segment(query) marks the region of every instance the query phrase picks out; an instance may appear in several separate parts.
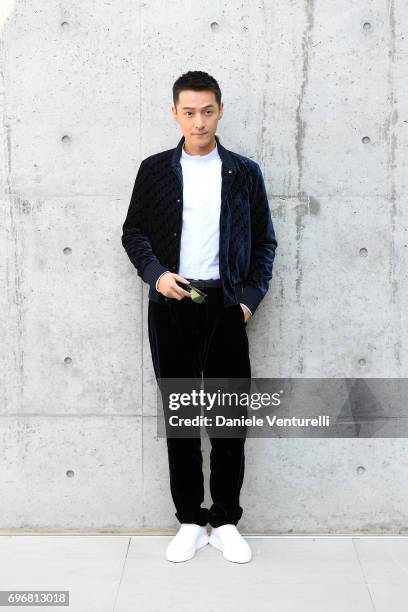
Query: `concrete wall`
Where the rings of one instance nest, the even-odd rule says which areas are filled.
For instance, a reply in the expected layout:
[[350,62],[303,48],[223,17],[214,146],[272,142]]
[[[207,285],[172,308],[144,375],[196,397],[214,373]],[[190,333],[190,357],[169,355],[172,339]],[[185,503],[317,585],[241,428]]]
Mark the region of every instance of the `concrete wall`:
[[[220,83],[226,110],[217,132],[225,146],[258,160],[264,173],[279,244],[270,290],[248,327],[254,377],[405,377],[407,370],[407,217],[405,172],[407,168],[408,122],[407,74],[408,66],[408,3],[385,0],[280,0],[253,2],[174,2],[3,0],[1,14],[0,97],[1,116],[0,333],[2,345],[0,423],[0,528],[168,529],[177,526],[169,488],[165,440],[156,438],[155,387],[147,333],[147,288],[138,277],[119,241],[138,165],[145,156],[176,145],[181,135],[170,114],[172,83],[184,71],[198,69],[212,73]],[[279,532],[401,532],[407,525],[408,446],[405,439],[381,439],[252,439],[247,442],[247,468],[242,494],[244,513],[240,525],[244,530]],[[207,490],[209,440],[203,440]]]

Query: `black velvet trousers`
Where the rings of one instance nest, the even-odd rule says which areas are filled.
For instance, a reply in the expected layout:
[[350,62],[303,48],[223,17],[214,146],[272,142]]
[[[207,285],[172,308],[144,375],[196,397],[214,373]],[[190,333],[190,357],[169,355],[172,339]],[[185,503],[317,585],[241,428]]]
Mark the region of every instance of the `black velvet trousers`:
[[[157,382],[162,378],[194,378],[199,379],[224,377],[250,380],[251,374],[248,340],[244,316],[241,305],[224,306],[222,289],[218,287],[203,288],[208,297],[202,304],[194,303],[188,296],[180,300],[169,298],[165,305],[149,300],[148,311],[148,329],[153,365]],[[168,454],[171,493],[176,510],[175,517],[182,523],[209,524],[215,528],[224,524],[237,524],[243,512],[240,502],[240,492],[244,478],[245,458],[244,450],[245,436],[229,437],[209,436],[211,444],[210,465],[210,491],[213,503],[209,509],[200,507],[204,500],[204,481],[202,467],[201,437],[170,437],[166,435]]]

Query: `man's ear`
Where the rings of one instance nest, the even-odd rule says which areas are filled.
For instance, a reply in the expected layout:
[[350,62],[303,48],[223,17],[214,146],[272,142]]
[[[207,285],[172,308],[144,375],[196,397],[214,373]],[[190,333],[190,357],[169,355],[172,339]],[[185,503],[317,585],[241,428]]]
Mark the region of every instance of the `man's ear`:
[[175,122],[177,122],[177,110],[173,105],[171,108],[172,115]]

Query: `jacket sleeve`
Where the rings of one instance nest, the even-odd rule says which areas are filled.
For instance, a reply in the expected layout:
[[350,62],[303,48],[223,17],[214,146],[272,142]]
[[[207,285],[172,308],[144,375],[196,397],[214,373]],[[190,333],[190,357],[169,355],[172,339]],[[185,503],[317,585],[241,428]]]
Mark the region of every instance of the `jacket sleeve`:
[[241,295],[240,301],[249,307],[253,314],[267,292],[269,287],[269,282],[272,277],[273,264],[276,250],[278,244],[276,238],[268,201],[265,185],[261,170],[258,164],[255,162],[255,177],[252,189],[251,202],[251,252],[249,272],[244,282],[243,291]]
[[163,272],[168,271],[166,267],[163,267],[153,252],[150,240],[148,234],[148,217],[149,195],[147,187],[148,185],[148,166],[145,159],[140,165],[135,181],[129,206],[126,218],[123,224],[121,242],[130,260],[137,270],[138,275],[147,283],[155,289],[156,281]]

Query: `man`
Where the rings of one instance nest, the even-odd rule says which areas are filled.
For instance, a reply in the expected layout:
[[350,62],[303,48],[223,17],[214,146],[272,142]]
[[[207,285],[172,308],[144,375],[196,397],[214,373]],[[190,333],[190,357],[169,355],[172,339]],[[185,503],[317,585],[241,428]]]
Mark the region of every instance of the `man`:
[[[255,161],[224,148],[215,132],[224,110],[219,85],[213,77],[201,70],[182,74],[173,85],[173,116],[183,135],[176,147],[150,156],[143,160],[138,171],[126,219],[123,225],[122,244],[141,278],[149,284],[148,327],[152,359],[157,383],[162,379],[224,377],[250,379],[251,373],[246,325],[268,290],[277,244],[261,170]],[[251,549],[236,527],[244,511],[238,502],[244,475],[244,437],[211,437],[210,488],[213,503],[210,509],[202,508],[204,494],[200,437],[167,437],[171,492],[181,527],[167,548],[166,557],[169,561],[182,561],[192,558],[197,550],[208,543],[222,551],[225,559],[240,563],[251,561]],[[207,296],[201,304],[194,300],[189,283]],[[211,536],[207,536],[207,522],[212,526]]]

